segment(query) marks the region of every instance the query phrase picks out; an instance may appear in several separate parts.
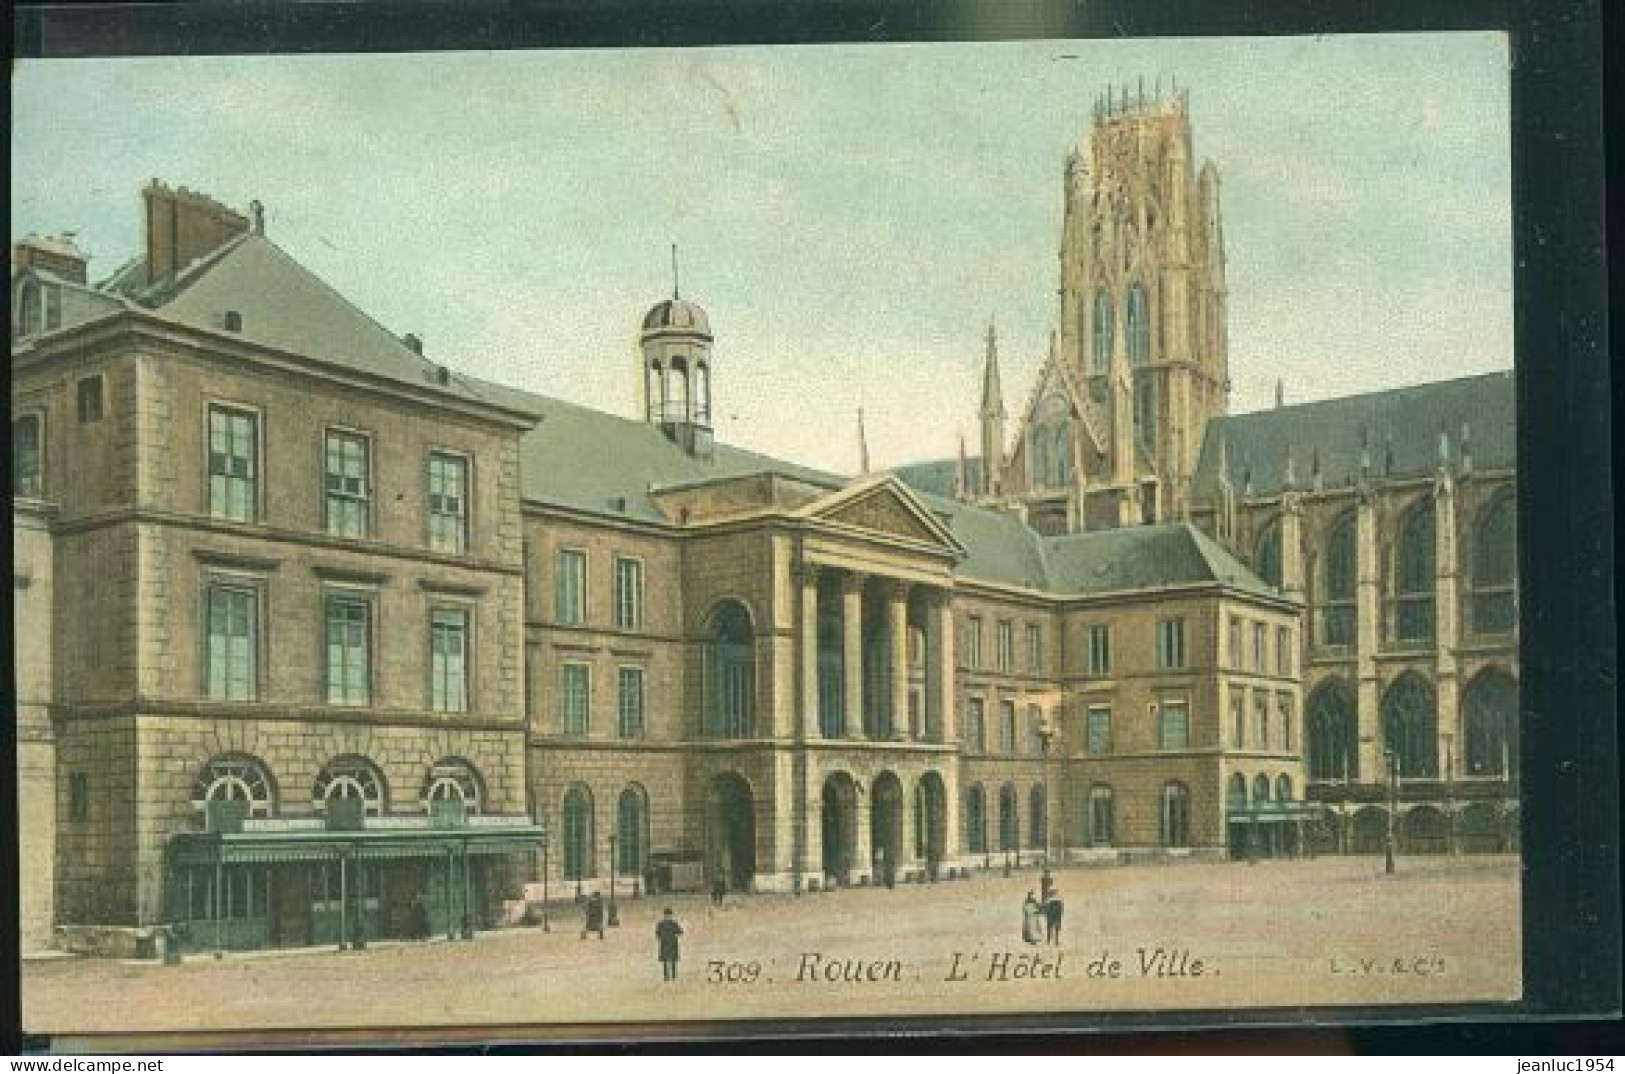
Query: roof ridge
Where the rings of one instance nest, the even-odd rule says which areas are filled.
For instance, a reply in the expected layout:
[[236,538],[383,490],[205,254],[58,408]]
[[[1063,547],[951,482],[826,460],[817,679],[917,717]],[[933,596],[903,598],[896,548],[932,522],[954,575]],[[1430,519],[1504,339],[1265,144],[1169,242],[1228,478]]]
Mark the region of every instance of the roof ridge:
[[1239,419],[1246,419],[1311,407],[1341,404],[1352,404],[1385,396],[1390,396],[1462,385],[1471,382],[1511,376],[1516,370],[1510,368],[1469,374],[1449,378],[1368,390],[1346,395],[1340,395],[1319,399],[1312,399],[1237,413],[1218,415],[1210,421],[1209,428],[1215,422],[1226,422]]

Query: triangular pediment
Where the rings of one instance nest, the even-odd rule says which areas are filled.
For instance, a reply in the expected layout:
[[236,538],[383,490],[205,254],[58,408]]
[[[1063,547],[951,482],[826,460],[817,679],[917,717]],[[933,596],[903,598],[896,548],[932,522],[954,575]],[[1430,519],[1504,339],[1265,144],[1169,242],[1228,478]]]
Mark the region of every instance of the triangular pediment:
[[914,543],[935,546],[946,552],[958,554],[964,550],[948,528],[917,495],[895,478],[884,476],[853,485],[802,509],[798,514],[846,529],[868,532]]

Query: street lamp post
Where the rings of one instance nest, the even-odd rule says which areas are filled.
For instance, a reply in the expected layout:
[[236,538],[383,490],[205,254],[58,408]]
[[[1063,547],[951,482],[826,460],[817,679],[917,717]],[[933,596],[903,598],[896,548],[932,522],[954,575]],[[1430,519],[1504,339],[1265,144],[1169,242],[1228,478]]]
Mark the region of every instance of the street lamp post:
[[1391,747],[1383,751],[1388,770],[1389,796],[1389,805],[1385,838],[1385,873],[1392,876],[1395,872],[1395,854],[1398,776],[1397,755]]
[[549,849],[550,841],[544,838],[542,845],[542,916],[541,925],[544,932],[550,931],[548,916],[549,886]]
[[617,854],[617,837],[614,833],[608,837],[611,865],[611,882],[607,925],[611,927],[619,927],[619,922],[616,895],[618,877],[617,870],[618,865]]

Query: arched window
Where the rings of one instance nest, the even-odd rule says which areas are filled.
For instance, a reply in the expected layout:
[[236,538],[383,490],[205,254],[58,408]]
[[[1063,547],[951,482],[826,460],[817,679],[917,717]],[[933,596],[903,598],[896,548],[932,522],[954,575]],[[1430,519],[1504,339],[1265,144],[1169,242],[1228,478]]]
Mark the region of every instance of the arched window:
[[689,420],[689,380],[686,365],[682,358],[673,358],[668,376],[668,388],[669,396],[666,417],[667,421],[685,422]]
[[1396,552],[1395,576],[1395,627],[1399,641],[1431,641],[1434,635],[1435,545],[1435,516],[1432,499],[1424,499],[1406,515],[1401,526]]
[[1006,783],[1001,789],[999,796],[999,851],[1004,852],[1012,852],[1018,849],[1019,824],[1017,794],[1014,785]]
[[1271,783],[1269,777],[1264,774],[1257,774],[1253,780],[1252,795],[1253,803],[1258,804],[1269,803],[1271,796]]
[[1329,679],[1316,688],[1309,701],[1306,714],[1308,779],[1321,781],[1334,780],[1345,781],[1359,777],[1354,698],[1346,683],[1339,679]]
[[1472,592],[1470,600],[1471,630],[1481,634],[1511,632],[1516,624],[1515,581],[1516,574],[1514,497],[1509,492],[1496,496],[1480,514],[1469,544],[1469,575]]
[[987,853],[985,791],[979,783],[969,788],[966,794],[965,827],[965,841],[969,853],[982,854]]
[[467,762],[458,758],[447,758],[437,762],[428,772],[421,796],[426,810],[432,812],[436,801],[462,801],[465,813],[474,814],[480,811],[482,799],[482,782],[476,770]]
[[700,362],[695,365],[693,390],[694,416],[696,421],[705,424],[709,423],[711,410],[710,405],[710,383],[709,368],[706,363]]
[[1347,647],[1353,645],[1355,640],[1357,612],[1356,597],[1357,575],[1356,540],[1356,515],[1352,510],[1339,517],[1331,526],[1322,555],[1321,586],[1320,643],[1327,646]]
[[1106,373],[1109,367],[1113,343],[1113,304],[1106,289],[1100,289],[1095,294],[1093,315],[1092,352],[1091,373],[1098,375]]
[[1190,837],[1190,793],[1187,786],[1177,781],[1172,781],[1164,785],[1161,798],[1160,825],[1161,842],[1164,847],[1175,848],[1189,847]]
[[1259,578],[1271,586],[1278,589],[1282,587],[1282,564],[1281,531],[1279,519],[1274,519],[1265,526],[1258,539],[1254,562],[1255,570]]
[[577,785],[571,787],[565,794],[562,811],[563,875],[566,880],[584,879],[593,876],[593,807],[591,792],[583,786]]
[[1113,794],[1111,787],[1106,785],[1096,785],[1090,788],[1089,797],[1088,831],[1089,845],[1097,847],[1111,846],[1114,841]]
[[1505,777],[1517,773],[1519,762],[1519,744],[1517,731],[1518,691],[1516,682],[1506,672],[1492,669],[1479,674],[1464,692],[1462,705],[1464,725],[1466,773],[1471,776]]
[[1053,462],[1055,477],[1054,485],[1063,486],[1070,484],[1073,472],[1071,439],[1069,426],[1064,423],[1054,429],[1054,441]]
[[1242,772],[1235,772],[1229,779],[1227,789],[1227,803],[1230,810],[1246,809],[1248,802],[1248,790],[1246,777]]
[[1129,288],[1126,313],[1127,349],[1131,365],[1144,366],[1149,358],[1149,314],[1146,293],[1143,285],[1136,283]]
[[1385,748],[1394,752],[1399,776],[1411,778],[1433,778],[1438,774],[1436,698],[1432,687],[1416,672],[1405,672],[1389,688],[1382,701],[1382,717]]
[[641,876],[645,871],[648,844],[646,795],[640,786],[630,785],[622,791],[617,804],[616,831],[617,838],[616,863],[618,873],[623,876]]
[[241,816],[261,818],[274,816],[276,811],[276,794],[267,770],[261,762],[247,755],[229,754],[211,760],[195,780],[191,795],[192,807],[205,814],[211,810],[210,803],[239,803],[225,808],[238,810]]
[[1293,801],[1293,790],[1291,777],[1285,773],[1278,775],[1276,782],[1276,791],[1275,796],[1277,801],[1285,803]]
[[1028,827],[1029,847],[1036,850],[1044,850],[1047,846],[1047,794],[1043,783],[1032,786],[1029,797],[1029,823]]
[[748,616],[743,605],[730,599],[714,610],[710,620],[709,671],[709,701],[710,733],[716,737],[731,738],[751,737],[754,732],[754,705],[755,701],[753,640]]
[[325,812],[327,802],[335,800],[359,800],[364,815],[378,816],[384,812],[385,788],[381,774],[375,765],[365,758],[357,755],[344,755],[331,760],[318,775],[312,788],[312,801],[316,812]]

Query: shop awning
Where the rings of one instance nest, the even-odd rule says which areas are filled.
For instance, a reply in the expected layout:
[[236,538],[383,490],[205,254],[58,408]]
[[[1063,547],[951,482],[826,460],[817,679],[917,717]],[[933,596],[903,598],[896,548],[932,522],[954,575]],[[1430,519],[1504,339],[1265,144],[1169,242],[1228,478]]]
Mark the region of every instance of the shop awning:
[[540,850],[547,842],[546,829],[534,824],[507,824],[499,826],[476,826],[441,828],[384,828],[349,831],[311,830],[216,832],[180,832],[171,836],[168,849],[172,865],[268,864],[329,861],[344,857],[369,861],[470,855],[485,856]]
[[1227,817],[1230,823],[1287,823],[1318,820],[1325,812],[1325,808],[1321,803],[1301,802],[1261,802],[1250,806],[1231,806],[1227,808]]

